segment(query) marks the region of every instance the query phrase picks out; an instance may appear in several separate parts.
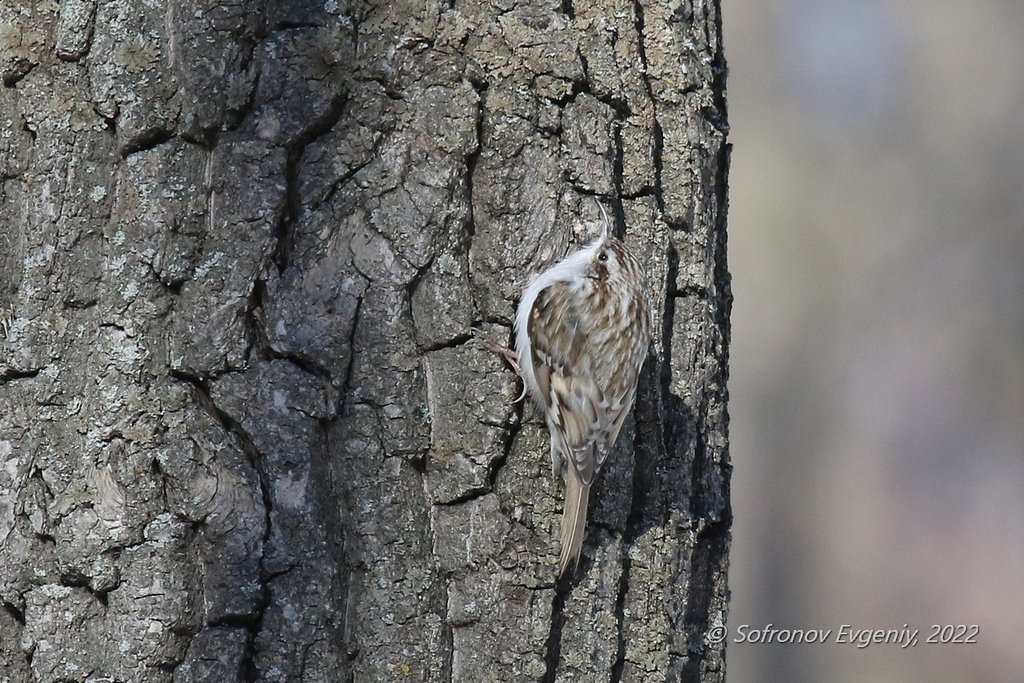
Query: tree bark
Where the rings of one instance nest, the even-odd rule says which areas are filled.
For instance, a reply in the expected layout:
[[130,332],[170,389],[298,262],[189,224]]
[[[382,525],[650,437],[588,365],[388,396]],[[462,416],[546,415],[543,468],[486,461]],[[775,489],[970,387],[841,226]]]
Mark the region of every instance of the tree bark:
[[[727,137],[720,18],[717,0],[286,2],[213,3],[197,0],[22,0],[0,6],[0,665],[6,681],[723,681],[725,646],[707,633],[726,619],[729,528],[726,381],[730,290],[725,258]],[[642,378],[637,407],[592,496],[583,560],[575,577],[556,582],[561,485],[550,476],[544,421],[517,398],[519,379],[473,337],[507,343],[518,295],[531,274],[562,256],[600,219],[600,204],[650,270],[657,332]]]

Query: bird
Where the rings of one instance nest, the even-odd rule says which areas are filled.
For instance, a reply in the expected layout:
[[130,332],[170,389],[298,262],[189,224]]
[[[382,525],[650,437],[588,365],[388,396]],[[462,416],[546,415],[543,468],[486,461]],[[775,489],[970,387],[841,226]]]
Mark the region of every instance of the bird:
[[565,490],[558,575],[564,576],[571,563],[576,570],[584,538],[590,491],[634,403],[640,372],[649,348],[652,322],[648,281],[642,265],[621,240],[609,234],[607,223],[603,234],[532,278],[521,296],[514,323],[515,351],[524,388],[545,418],[550,436],[550,453],[553,477],[561,475]]

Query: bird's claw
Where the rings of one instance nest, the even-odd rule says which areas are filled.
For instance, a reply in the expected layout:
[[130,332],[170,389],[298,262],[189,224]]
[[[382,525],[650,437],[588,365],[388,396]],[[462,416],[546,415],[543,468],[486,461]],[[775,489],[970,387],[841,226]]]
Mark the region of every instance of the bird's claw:
[[[519,362],[519,354],[514,350],[498,344],[479,336],[474,333],[474,339],[482,346],[488,350],[501,356],[511,367],[520,378],[524,378]],[[520,395],[514,402],[522,401],[527,396],[527,389],[524,382],[523,392]]]

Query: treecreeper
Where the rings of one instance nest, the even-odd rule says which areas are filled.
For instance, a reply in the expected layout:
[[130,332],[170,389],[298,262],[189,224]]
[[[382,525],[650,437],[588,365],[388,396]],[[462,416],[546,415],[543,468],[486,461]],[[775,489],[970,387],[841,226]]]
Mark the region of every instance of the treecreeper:
[[651,327],[650,299],[647,279],[640,262],[620,240],[607,232],[531,279],[521,298],[515,321],[515,343],[520,373],[528,393],[545,418],[550,436],[550,456],[554,476],[561,475],[566,490],[562,519],[559,576],[578,563],[585,532],[590,490],[617,439],[624,422],[634,403],[639,374],[649,348]]

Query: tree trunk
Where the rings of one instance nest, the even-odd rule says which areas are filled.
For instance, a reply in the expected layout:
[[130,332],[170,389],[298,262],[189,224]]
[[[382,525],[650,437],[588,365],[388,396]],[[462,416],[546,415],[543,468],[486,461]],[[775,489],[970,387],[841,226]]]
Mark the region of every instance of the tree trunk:
[[[287,2],[212,3],[195,0],[15,0],[0,7],[0,589],[0,678],[9,681],[721,681],[725,650],[712,631],[725,620],[729,526],[726,392],[729,286],[725,260],[726,134],[720,19],[717,0]],[[544,421],[517,398],[521,382],[474,334],[507,344],[515,305],[529,275],[565,254],[600,217],[600,204],[650,270],[658,333],[643,373],[637,407],[593,494],[582,562],[572,579],[555,581],[562,485],[550,476]]]

